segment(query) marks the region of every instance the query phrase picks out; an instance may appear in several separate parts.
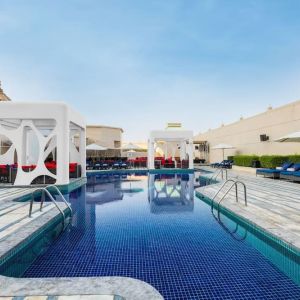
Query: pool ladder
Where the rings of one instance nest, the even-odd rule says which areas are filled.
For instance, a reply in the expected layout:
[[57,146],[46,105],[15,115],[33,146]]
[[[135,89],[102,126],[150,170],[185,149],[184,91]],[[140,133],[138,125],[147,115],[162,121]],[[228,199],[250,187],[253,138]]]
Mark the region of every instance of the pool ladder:
[[[222,168],[220,169],[216,172],[208,179],[207,178],[206,185],[208,185],[212,183],[212,181],[216,180],[219,176],[220,175],[221,175],[221,179],[224,180],[224,176],[227,181],[228,177],[228,173],[227,169],[224,169]],[[224,175],[225,173],[225,177]]]
[[243,187],[244,195],[244,202],[246,207],[247,205],[247,191],[245,183],[244,183],[241,181],[232,179],[227,179],[216,193],[212,199],[211,206],[212,213],[213,211],[216,198],[219,194],[219,193],[225,189],[227,184],[231,182],[230,186],[229,187],[219,201],[217,205],[217,211],[219,216],[220,210],[220,205],[221,203],[232,189],[235,187],[235,193],[236,201],[237,203],[239,199],[238,194],[238,187],[241,186]]
[[59,206],[57,201],[55,200],[53,196],[50,192],[49,190],[50,188],[54,188],[57,193],[58,193],[65,204],[70,211],[72,217],[72,209],[70,205],[57,187],[58,186],[52,185],[48,185],[48,186],[35,189],[31,194],[31,198],[29,210],[29,217],[33,216],[32,215],[33,205],[35,197],[34,197],[36,192],[42,192],[41,197],[40,211],[42,211],[43,205],[45,201],[45,196],[48,195],[48,196],[52,202],[56,207],[59,211],[63,218],[63,224],[65,229],[66,221],[66,216],[63,209]]

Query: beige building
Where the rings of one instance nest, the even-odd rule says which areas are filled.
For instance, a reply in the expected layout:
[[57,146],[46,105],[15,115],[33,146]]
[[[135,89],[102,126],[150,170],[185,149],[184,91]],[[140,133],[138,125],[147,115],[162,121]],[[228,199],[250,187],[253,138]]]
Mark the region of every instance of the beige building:
[[[12,143],[8,141],[6,137],[0,135],[0,155],[2,155],[10,148],[11,144]],[[0,102],[5,101],[11,101],[11,99],[6,95],[1,87],[1,80],[0,82]],[[1,110],[1,106],[0,108]]]
[[1,87],[1,80],[0,82],[0,102],[3,101],[11,101],[11,99],[6,95]]
[[118,127],[114,127],[101,125],[87,125],[86,130],[87,145],[94,143],[95,143],[101,146],[108,148],[108,151],[106,151],[105,156],[120,156],[121,154],[121,150],[123,129]]
[[279,155],[300,154],[300,143],[281,143],[273,141],[280,137],[293,132],[300,131],[300,100],[274,109],[270,107],[267,111],[249,118],[241,119],[239,121],[213,129],[201,134],[194,136],[195,150],[195,157],[205,158],[210,162],[222,161],[222,150],[218,149],[211,149],[218,144],[223,143],[231,145],[236,148],[225,150],[225,159],[228,155],[245,154],[270,155],[275,154]]

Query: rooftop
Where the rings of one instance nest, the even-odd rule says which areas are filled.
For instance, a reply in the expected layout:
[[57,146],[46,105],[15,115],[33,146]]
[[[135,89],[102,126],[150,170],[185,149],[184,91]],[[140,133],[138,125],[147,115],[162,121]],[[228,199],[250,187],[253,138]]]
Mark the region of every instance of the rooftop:
[[99,125],[96,124],[92,125],[88,125],[85,127],[90,128],[103,128],[114,129],[121,130],[119,131],[124,132],[122,128],[118,127],[109,126],[103,125]]

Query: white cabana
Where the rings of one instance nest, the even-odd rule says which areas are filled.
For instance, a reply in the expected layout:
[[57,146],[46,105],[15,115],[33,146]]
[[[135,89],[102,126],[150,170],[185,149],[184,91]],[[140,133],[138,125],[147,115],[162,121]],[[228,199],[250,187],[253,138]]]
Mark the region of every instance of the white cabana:
[[[10,146],[6,153],[0,156],[0,163],[10,165],[16,162],[16,176],[14,181],[14,185],[30,185],[37,178],[41,176],[47,176],[55,180],[55,184],[68,184],[70,176],[69,171],[69,163],[75,163],[81,166],[81,177],[86,177],[86,148],[85,121],[82,116],[63,103],[48,103],[4,102],[0,104],[0,139],[6,141]],[[55,162],[55,172],[51,172],[44,163],[51,156]],[[25,171],[23,167],[29,165],[34,166]],[[78,145],[74,144],[76,137],[78,137]]]
[[148,142],[148,169],[155,169],[155,161],[154,163],[155,158],[156,148],[161,147],[159,148],[164,148],[163,150],[166,156],[170,152],[172,158],[174,161],[176,151],[180,151],[180,160],[188,159],[189,163],[189,169],[193,169],[193,132],[188,130],[177,129],[155,130],[150,132],[150,136]]
[[221,143],[217,145],[212,147],[212,149],[216,150],[217,149],[223,150],[222,151],[223,156],[223,160],[225,159],[224,152],[225,149],[234,149],[235,147],[231,145],[223,143]]

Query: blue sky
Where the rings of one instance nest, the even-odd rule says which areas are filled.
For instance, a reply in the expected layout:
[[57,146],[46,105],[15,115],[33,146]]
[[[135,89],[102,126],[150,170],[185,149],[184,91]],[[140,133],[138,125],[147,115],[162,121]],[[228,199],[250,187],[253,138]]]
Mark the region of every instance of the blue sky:
[[277,106],[300,99],[300,0],[262,0],[258,1],[222,0],[105,0],[0,0],[0,79],[7,94],[15,101],[65,101],[84,114],[88,123],[123,127],[125,131],[124,139],[128,141],[146,140],[150,130],[164,128],[167,122],[178,121],[196,133],[238,120],[241,115],[246,117],[265,110],[270,105]]

